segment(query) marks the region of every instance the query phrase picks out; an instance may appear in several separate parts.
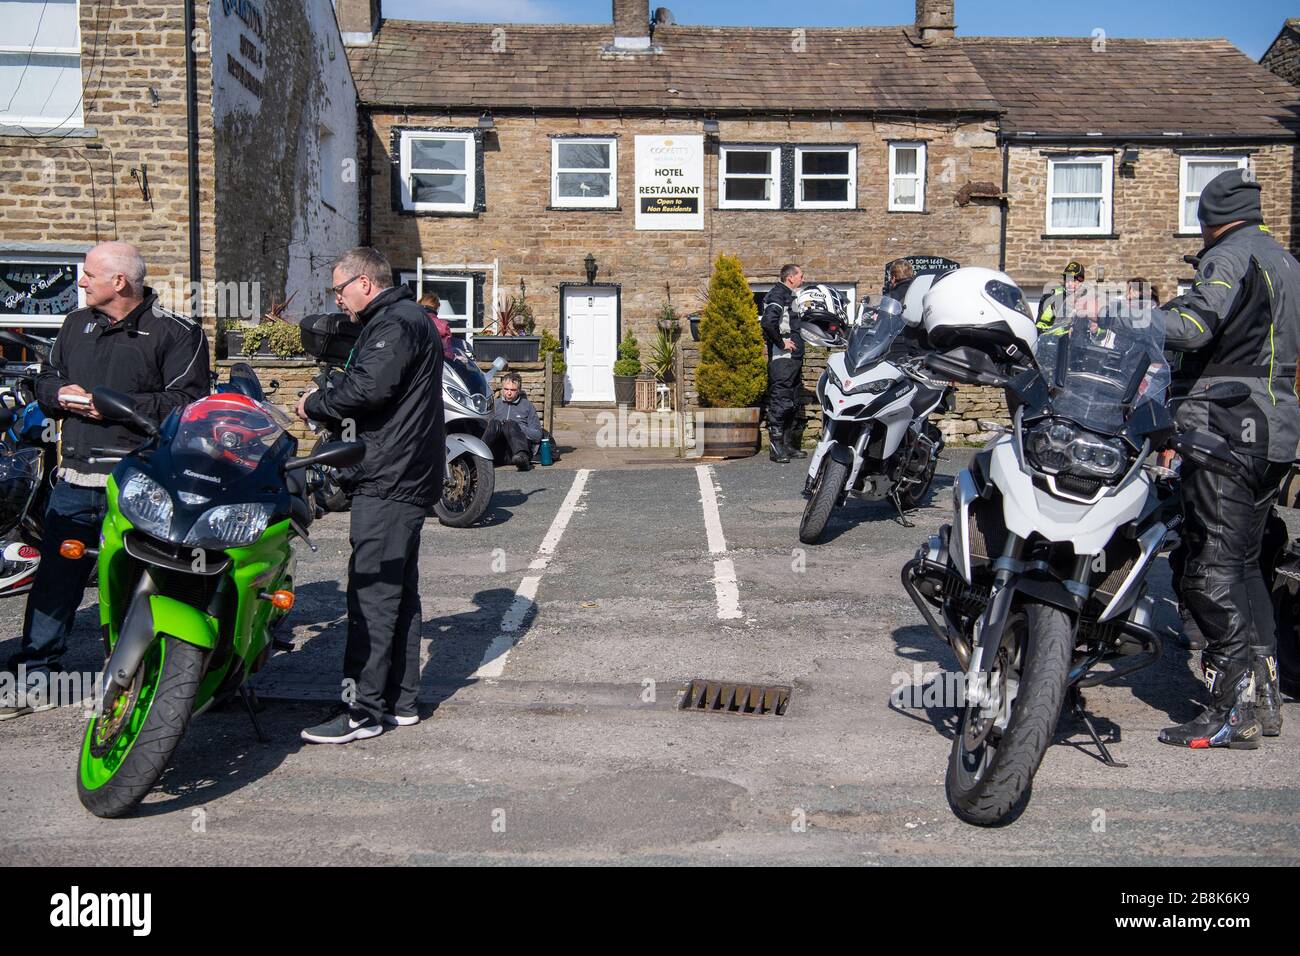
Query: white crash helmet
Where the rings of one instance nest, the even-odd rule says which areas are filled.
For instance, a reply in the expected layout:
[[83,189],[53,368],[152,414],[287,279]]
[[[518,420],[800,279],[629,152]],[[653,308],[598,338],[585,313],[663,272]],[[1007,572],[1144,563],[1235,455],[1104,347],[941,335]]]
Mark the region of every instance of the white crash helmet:
[[815,285],[800,289],[796,294],[790,310],[799,318],[801,338],[809,344],[828,349],[841,349],[847,346],[845,331],[848,322],[847,307],[843,296],[837,291],[825,285]]
[[930,344],[941,350],[967,345],[993,352],[1003,352],[1012,346],[1024,353],[1032,354],[1037,340],[1037,328],[1021,290],[1006,273],[983,267],[965,267],[944,274],[935,279],[924,298],[922,319]]

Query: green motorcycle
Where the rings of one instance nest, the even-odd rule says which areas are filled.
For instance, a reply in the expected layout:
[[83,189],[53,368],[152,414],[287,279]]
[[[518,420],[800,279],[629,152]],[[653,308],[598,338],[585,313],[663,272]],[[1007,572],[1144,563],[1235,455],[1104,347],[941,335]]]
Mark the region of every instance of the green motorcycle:
[[[160,778],[193,715],[240,694],[258,726],[245,681],[265,664],[273,648],[272,627],[293,606],[294,537],[309,542],[308,529],[315,516],[310,495],[316,466],[347,467],[359,463],[365,451],[359,443],[334,443],[300,459],[285,415],[265,401],[250,368],[222,390],[172,413],[160,428],[137,412],[130,397],[105,388],[93,391],[95,406],[105,419],[125,423],[150,437],[135,450],[96,449],[106,460],[121,458],[107,485],[107,507],[98,554],[101,627],[107,655],[102,693],[81,749],[76,778],[82,805],[99,817],[118,817],[130,812]],[[93,543],[68,541],[64,554]]]

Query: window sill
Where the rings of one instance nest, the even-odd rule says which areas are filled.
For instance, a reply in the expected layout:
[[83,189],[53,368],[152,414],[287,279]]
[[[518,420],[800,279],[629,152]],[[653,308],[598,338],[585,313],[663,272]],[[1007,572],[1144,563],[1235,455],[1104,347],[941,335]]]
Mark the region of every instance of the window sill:
[[562,206],[548,205],[545,211],[566,212],[579,212],[610,213],[623,212],[623,206]]
[[403,208],[396,211],[400,215],[418,217],[443,218],[477,218],[481,216],[481,211],[440,211]]
[[931,214],[931,211],[927,209],[917,209],[903,208],[897,209],[891,208],[886,211],[890,214],[901,214],[926,215]]
[[834,213],[832,214],[853,213],[860,214],[869,211],[863,208],[818,208],[796,207],[772,208],[768,207],[758,208],[729,208],[713,206],[710,211],[725,213],[734,212],[756,212],[800,214]]
[[9,125],[0,123],[0,137],[33,138],[55,137],[62,138],[95,138],[99,136],[97,128],[91,127],[76,127],[72,128],[62,127],[32,126],[26,127]]
[[1040,236],[1040,240],[1116,240],[1120,238],[1118,234],[1110,233],[1103,234],[1103,233],[1092,234],[1086,233],[1081,234],[1073,233],[1045,233]]
[[1198,230],[1193,232],[1192,231],[1184,232],[1179,231],[1172,234],[1175,239],[1203,239],[1202,233]]

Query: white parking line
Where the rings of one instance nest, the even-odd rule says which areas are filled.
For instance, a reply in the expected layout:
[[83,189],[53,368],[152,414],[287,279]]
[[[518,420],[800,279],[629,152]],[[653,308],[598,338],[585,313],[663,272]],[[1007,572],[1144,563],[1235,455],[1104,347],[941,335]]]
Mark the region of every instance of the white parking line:
[[501,677],[511,650],[518,639],[518,632],[529,611],[534,607],[542,576],[557,548],[572,515],[578,510],[592,469],[581,469],[576,474],[572,484],[538,551],[538,556],[529,563],[529,570],[537,573],[524,577],[516,591],[512,603],[503,616],[500,627],[500,633],[486,650],[479,666],[473,676],[480,679]]
[[[710,553],[716,555],[724,555],[727,550],[725,538],[722,528],[712,467],[707,465],[696,466]],[[736,619],[741,617],[738,586],[734,563],[729,557],[714,560],[714,575],[713,579],[718,607],[717,619]]]

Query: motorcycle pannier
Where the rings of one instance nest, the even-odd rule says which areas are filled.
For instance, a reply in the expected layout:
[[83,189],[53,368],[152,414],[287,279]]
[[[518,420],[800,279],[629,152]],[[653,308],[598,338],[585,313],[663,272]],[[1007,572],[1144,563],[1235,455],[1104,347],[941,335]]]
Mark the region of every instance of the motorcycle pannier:
[[334,365],[344,365],[348,360],[363,326],[355,322],[345,313],[331,313],[306,316],[299,324],[304,350],[319,361]]

